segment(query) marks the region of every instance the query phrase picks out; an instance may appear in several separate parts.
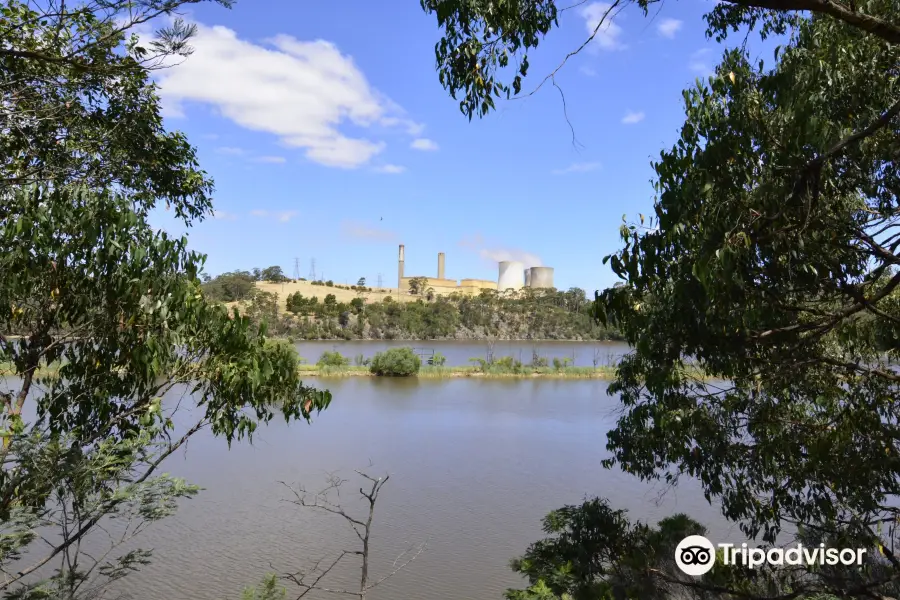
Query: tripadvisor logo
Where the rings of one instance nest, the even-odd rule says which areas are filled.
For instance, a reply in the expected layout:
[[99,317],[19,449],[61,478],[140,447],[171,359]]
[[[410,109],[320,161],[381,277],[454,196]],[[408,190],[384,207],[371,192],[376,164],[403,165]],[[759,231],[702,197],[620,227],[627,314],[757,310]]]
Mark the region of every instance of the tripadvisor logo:
[[[826,548],[824,542],[817,547],[807,547],[800,544],[787,548],[748,548],[746,543],[737,546],[729,543],[718,543],[718,548],[722,550],[722,561],[724,565],[741,565],[752,569],[765,564],[777,566],[788,565],[833,565],[858,566],[862,564],[866,549],[839,548]],[[684,538],[675,549],[675,561],[680,570],[688,575],[699,576],[709,572],[715,563],[716,555],[716,546],[703,536],[694,535]]]
[[699,576],[704,574],[711,570],[715,560],[715,547],[705,536],[693,535],[685,538],[677,545],[675,552],[675,560],[678,567],[686,574],[694,576]]

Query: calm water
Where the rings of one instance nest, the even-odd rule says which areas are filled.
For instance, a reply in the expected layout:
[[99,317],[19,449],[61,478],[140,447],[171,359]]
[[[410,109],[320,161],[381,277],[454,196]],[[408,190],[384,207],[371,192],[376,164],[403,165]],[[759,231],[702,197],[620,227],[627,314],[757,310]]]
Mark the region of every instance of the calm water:
[[[446,357],[448,366],[458,366],[471,365],[470,358],[485,358],[489,347],[486,341],[436,341],[432,340],[420,341],[380,341],[302,342],[295,344],[299,354],[310,363],[315,363],[325,350],[336,350],[351,359],[360,354],[370,359],[376,353],[392,347],[408,346],[442,353]],[[531,363],[533,350],[552,363],[553,358],[573,358],[573,366],[594,366],[594,359],[601,366],[612,364],[628,352],[628,345],[618,342],[576,342],[568,341],[554,342],[496,341],[493,347],[494,358],[511,356],[525,364]]]
[[[708,525],[713,534],[735,538],[693,487],[682,486],[665,494],[620,472],[603,470],[599,462],[605,457],[605,433],[614,423],[616,404],[601,381],[386,380],[360,379],[316,380],[333,391],[335,403],[311,425],[274,423],[261,430],[254,446],[237,445],[229,451],[224,443],[205,434],[194,437],[187,450],[169,458],[168,471],[203,486],[205,491],[185,504],[176,517],[155,524],[142,535],[140,546],[155,548],[154,564],[117,584],[135,600],[221,600],[240,597],[242,587],[258,580],[272,566],[284,573],[346,548],[355,549],[353,535],[342,521],[282,502],[290,493],[278,481],[320,486],[327,470],[349,477],[372,461],[371,472],[392,474],[377,507],[372,543],[372,577],[388,573],[396,556],[411,545],[428,539],[428,547],[418,559],[369,595],[376,600],[453,600],[502,598],[503,589],[522,583],[508,568],[508,561],[541,536],[540,519],[549,510],[594,494],[607,496],[616,507],[628,508],[633,517],[654,521],[673,512],[685,511]],[[350,562],[331,579],[332,586],[351,585],[359,567]],[[340,497],[351,508],[354,487]]]

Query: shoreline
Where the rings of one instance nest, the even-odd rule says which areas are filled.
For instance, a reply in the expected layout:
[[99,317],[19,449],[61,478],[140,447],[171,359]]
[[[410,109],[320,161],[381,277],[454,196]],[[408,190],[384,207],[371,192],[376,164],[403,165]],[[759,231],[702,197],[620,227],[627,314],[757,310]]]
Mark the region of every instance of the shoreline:
[[[450,378],[512,378],[517,379],[540,378],[573,379],[596,379],[613,380],[617,368],[609,366],[586,367],[570,366],[558,369],[554,367],[534,367],[524,366],[517,369],[511,369],[500,367],[489,367],[486,371],[476,366],[435,366],[423,365],[417,374],[399,378],[443,379]],[[320,366],[316,364],[299,363],[296,368],[301,377],[333,378],[356,377],[380,377],[388,379],[395,378],[388,376],[378,376],[372,373],[368,366],[349,365],[341,366]],[[42,366],[35,370],[35,377],[53,377],[58,375],[60,364],[50,367]],[[14,376],[11,365],[0,363],[0,378]]]
[[605,340],[562,339],[496,338],[492,339],[486,338],[437,338],[433,339],[379,338],[356,338],[348,339],[340,338],[298,339],[287,336],[267,336],[271,339],[285,340],[297,344],[301,343],[336,342],[370,342],[383,343],[398,342],[423,344],[430,343],[471,343],[475,342],[494,343],[506,342],[527,343],[564,343],[587,344],[606,344],[610,343],[627,344],[624,340],[604,339]]
[[[486,379],[559,379],[580,380],[590,379],[612,381],[616,378],[617,367],[608,365],[593,367],[568,366],[559,368],[553,367],[536,367],[524,366],[517,368],[490,366],[486,369],[476,366],[422,366],[415,375],[396,377],[374,375],[367,366],[348,365],[340,366],[321,366],[314,364],[298,363],[297,371],[301,378],[339,379],[349,377],[365,377],[387,379],[429,379],[433,380],[467,378]],[[35,377],[58,377],[59,365],[50,368],[40,367],[36,370]],[[0,379],[15,376],[9,365],[0,363]],[[704,380],[714,379],[694,370],[694,376]]]
[[[396,377],[400,379],[410,378],[431,379],[470,378],[501,379],[534,379],[538,378],[573,379],[591,379],[612,380],[615,376],[616,367],[601,366],[595,367],[568,367],[557,369],[550,367],[524,367],[519,370],[496,369],[484,371],[474,366],[447,366],[441,367],[423,366],[417,374],[406,377]],[[377,377],[365,366],[346,366],[338,367],[302,364],[297,367],[301,376],[324,378],[365,377]],[[380,376],[387,379],[394,377]]]

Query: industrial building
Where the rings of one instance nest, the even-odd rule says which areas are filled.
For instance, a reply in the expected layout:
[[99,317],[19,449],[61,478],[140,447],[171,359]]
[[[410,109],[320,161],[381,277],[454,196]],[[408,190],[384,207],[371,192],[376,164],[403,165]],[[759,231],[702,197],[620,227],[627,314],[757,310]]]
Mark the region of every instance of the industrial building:
[[519,290],[524,287],[539,288],[553,288],[553,268],[544,266],[526,268],[523,263],[516,261],[503,261],[498,264],[499,269],[497,281],[466,278],[458,281],[454,279],[447,279],[445,275],[445,256],[443,252],[438,253],[437,268],[437,277],[431,277],[426,275],[407,277],[405,273],[405,246],[400,244],[398,256],[398,288],[401,293],[407,293],[410,288],[409,281],[415,277],[424,277],[427,281],[427,287],[433,289],[436,294],[448,294],[456,292],[472,294],[477,294],[484,289],[489,289],[501,291],[514,290]]

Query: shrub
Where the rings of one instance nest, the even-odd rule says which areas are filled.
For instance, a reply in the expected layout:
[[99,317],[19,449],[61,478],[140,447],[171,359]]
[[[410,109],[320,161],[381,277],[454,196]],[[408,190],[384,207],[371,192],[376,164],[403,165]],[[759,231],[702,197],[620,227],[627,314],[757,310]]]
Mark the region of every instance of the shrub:
[[475,363],[480,371],[485,372],[489,366],[488,362],[484,359],[479,357],[469,358],[469,362]]
[[498,370],[502,372],[510,372],[517,373],[522,371],[523,364],[518,360],[511,356],[507,356],[496,359],[492,365]]
[[328,280],[325,282],[325,286],[332,287],[334,286],[334,284],[332,280]]
[[285,348],[287,352],[289,352],[295,356],[298,362],[301,360],[297,352],[292,340],[271,338],[266,338],[264,344],[266,348],[274,350],[280,348]]
[[505,356],[499,358],[495,360],[495,363],[498,367],[506,369],[512,369],[517,367],[521,367],[521,362],[517,360],[511,356]]
[[370,370],[373,374],[380,376],[409,376],[418,373],[421,366],[421,359],[409,348],[392,348],[384,352],[377,353],[371,361]]
[[349,365],[349,359],[345,357],[336,351],[325,351],[321,356],[317,362],[317,366],[327,366],[340,367]]
[[531,366],[535,368],[544,368],[548,367],[549,363],[547,357],[540,356],[535,353],[532,358]]
[[446,362],[446,357],[439,352],[435,352],[431,359],[431,365],[436,366],[444,366]]
[[568,368],[572,362],[572,357],[566,357],[562,359],[556,358],[553,359],[553,366],[556,370],[560,370]]

